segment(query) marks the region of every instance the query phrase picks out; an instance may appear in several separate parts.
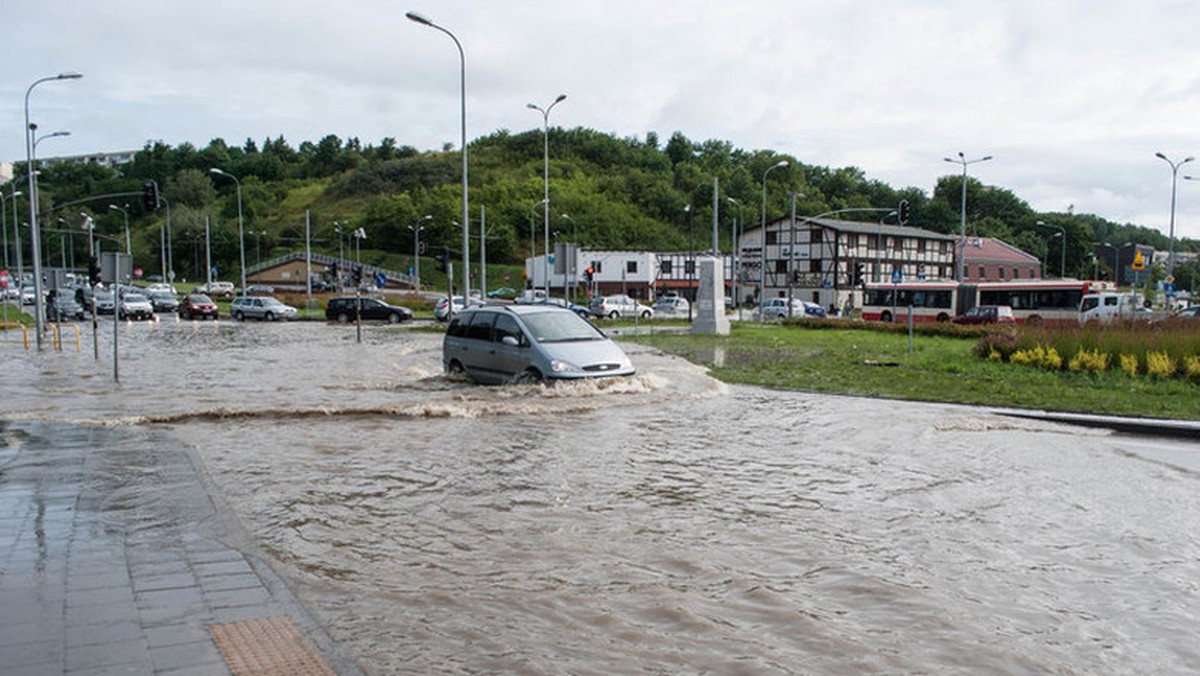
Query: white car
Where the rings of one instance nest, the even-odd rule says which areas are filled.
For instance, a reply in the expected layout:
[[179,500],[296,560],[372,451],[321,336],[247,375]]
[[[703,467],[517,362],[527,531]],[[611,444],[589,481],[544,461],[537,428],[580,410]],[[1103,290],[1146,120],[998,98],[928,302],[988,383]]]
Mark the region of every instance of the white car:
[[599,297],[593,300],[590,307],[593,314],[599,317],[606,317],[612,319],[624,317],[634,317],[649,318],[653,316],[654,311],[652,307],[640,304],[637,300],[627,295],[622,294]]
[[657,299],[653,305],[653,309],[657,314],[675,316],[687,314],[690,307],[689,300],[680,296],[664,296]]
[[298,317],[298,309],[269,296],[241,296],[234,299],[231,305],[230,312],[234,319],[242,321],[248,318],[259,319],[264,321],[293,320]]
[[149,299],[144,295],[140,293],[126,292],[122,292],[120,296],[121,302],[119,316],[120,319],[140,319],[151,320],[155,317],[153,308]]

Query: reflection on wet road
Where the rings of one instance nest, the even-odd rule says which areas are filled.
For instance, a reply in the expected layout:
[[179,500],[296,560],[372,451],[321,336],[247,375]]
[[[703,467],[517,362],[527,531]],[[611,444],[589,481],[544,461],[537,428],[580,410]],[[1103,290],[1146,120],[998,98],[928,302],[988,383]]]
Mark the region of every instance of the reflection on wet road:
[[633,347],[637,379],[559,387],[477,387],[442,376],[437,335],[373,328],[360,346],[349,329],[321,324],[165,324],[127,327],[120,385],[89,355],[4,356],[0,368],[19,377],[19,395],[6,401],[5,418],[156,426],[191,445],[259,548],[367,673],[530,673],[534,674],[1187,673],[1200,661],[1194,630],[1200,616],[1200,484],[1194,444],[1137,440],[1096,431],[1001,418],[967,408],[724,387],[681,360]]

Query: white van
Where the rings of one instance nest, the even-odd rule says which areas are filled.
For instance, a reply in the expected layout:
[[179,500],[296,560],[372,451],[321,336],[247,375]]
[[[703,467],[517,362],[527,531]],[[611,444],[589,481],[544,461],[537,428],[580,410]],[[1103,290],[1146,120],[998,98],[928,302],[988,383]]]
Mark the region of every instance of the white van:
[[1080,326],[1094,321],[1104,324],[1110,323],[1117,317],[1132,317],[1141,312],[1140,298],[1137,294],[1128,293],[1104,292],[1086,294],[1081,298],[1079,320]]

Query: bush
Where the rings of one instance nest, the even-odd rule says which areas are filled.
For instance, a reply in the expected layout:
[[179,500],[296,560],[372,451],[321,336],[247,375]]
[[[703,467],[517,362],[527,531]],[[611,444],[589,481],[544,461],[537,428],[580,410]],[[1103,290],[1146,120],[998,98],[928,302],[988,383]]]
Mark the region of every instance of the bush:
[[1175,363],[1167,353],[1163,352],[1150,352],[1146,354],[1147,372],[1154,377],[1164,379],[1169,379],[1175,374]]
[[1069,362],[1068,369],[1074,372],[1084,371],[1095,372],[1101,372],[1107,370],[1110,359],[1110,355],[1106,353],[1102,353],[1099,349],[1087,350],[1080,348]]
[[1120,367],[1122,372],[1129,377],[1132,378],[1136,376],[1139,369],[1139,362],[1137,356],[1132,354],[1120,354]]
[[1046,370],[1061,370],[1063,362],[1061,356],[1054,347],[1038,344],[1035,348],[1015,351],[1010,358],[1011,362],[1042,368]]
[[1009,360],[1017,348],[1017,339],[1014,333],[989,333],[978,341],[973,349],[974,355],[995,361],[1000,360]]

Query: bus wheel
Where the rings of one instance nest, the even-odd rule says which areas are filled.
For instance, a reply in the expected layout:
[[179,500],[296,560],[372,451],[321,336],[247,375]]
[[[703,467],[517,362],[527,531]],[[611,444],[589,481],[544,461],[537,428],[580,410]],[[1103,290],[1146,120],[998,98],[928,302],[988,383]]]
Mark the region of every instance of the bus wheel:
[[937,323],[943,323],[948,322],[950,318],[947,314],[943,313],[939,313],[936,319]]
[[1043,326],[1043,318],[1038,315],[1032,315],[1026,319],[1026,323],[1032,326]]
[[883,311],[880,316],[880,320],[885,323],[890,323],[894,320],[891,312],[887,311]]

